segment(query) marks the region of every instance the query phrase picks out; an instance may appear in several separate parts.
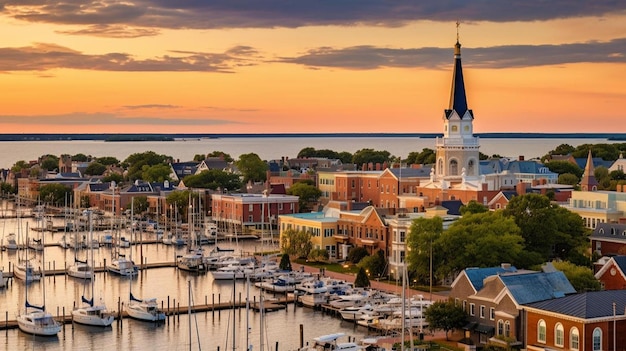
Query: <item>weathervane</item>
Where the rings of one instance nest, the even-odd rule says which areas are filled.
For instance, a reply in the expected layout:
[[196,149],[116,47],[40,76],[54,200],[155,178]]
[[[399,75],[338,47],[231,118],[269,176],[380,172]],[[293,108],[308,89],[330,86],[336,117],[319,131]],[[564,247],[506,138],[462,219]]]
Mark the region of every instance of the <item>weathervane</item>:
[[460,22],[458,19],[456,22],[457,40],[457,44],[459,41],[459,30]]

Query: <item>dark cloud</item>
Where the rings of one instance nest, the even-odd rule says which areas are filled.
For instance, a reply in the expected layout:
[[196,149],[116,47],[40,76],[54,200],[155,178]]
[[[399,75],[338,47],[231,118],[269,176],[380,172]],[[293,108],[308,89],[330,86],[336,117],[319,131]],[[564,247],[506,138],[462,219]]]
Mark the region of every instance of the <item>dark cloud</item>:
[[[553,45],[517,45],[482,48],[462,48],[462,57],[465,66],[483,68],[504,68],[537,66],[587,62],[614,63],[626,63],[626,39],[616,39],[609,42],[595,42]],[[394,67],[398,68],[409,67],[440,68],[448,67],[452,62],[453,48],[433,48],[403,49],[383,48],[371,46],[357,46],[345,48],[333,48],[325,47],[313,49],[297,57],[281,57],[278,62],[298,64],[314,68],[325,67],[361,70],[374,69],[385,67]]]
[[79,35],[103,37],[118,38],[134,38],[159,35],[160,33],[159,29],[149,28],[139,28],[120,25],[112,25],[98,24],[96,25],[91,25],[78,30],[58,30],[57,33],[73,35]]
[[166,118],[153,117],[149,116],[143,117],[125,117],[107,113],[84,113],[76,112],[76,113],[53,115],[0,115],[0,123],[7,124],[34,125],[44,125],[48,124],[63,125],[81,125],[96,126],[119,125],[133,125],[137,124],[154,125],[161,125],[165,126],[172,125],[179,126],[183,125],[190,126],[203,126],[233,124],[240,124],[241,122],[224,119],[206,118],[201,119],[172,117]]
[[[29,47],[11,48],[0,48],[0,72],[23,71],[49,71],[55,69],[83,69],[87,70],[143,72],[152,71],[175,72],[206,72],[233,73],[239,67],[272,62],[302,65],[313,69],[326,68],[336,68],[356,70],[369,70],[387,67],[404,68],[412,68],[447,69],[452,62],[453,48],[386,48],[366,45],[342,48],[323,47],[312,49],[298,56],[266,59],[254,48],[247,46],[239,46],[231,48],[222,53],[212,53],[189,51],[169,51],[170,55],[154,58],[138,60],[125,53],[109,53],[98,55],[88,55],[72,49],[53,44],[39,43]],[[479,48],[462,48],[462,55],[465,66],[481,68],[500,68],[523,67],[589,62],[602,63],[626,63],[626,38],[604,42],[593,42],[552,45],[514,45]]]
[[0,7],[5,15],[27,21],[66,24],[97,25],[123,24],[131,26],[161,28],[194,28],[199,29],[222,28],[249,28],[298,27],[312,25],[342,25],[347,26],[363,24],[392,27],[402,25],[409,21],[422,20],[447,21],[530,21],[589,16],[599,16],[626,10],[626,0],[550,0],[501,1],[497,0],[393,0],[366,0],[352,1],[318,0],[314,1],[270,0],[257,1],[241,0],[84,0],[63,1],[43,0],[0,0]]
[[138,60],[125,53],[110,53],[99,55],[88,55],[56,44],[38,43],[32,46],[16,48],[0,48],[0,72],[19,71],[43,71],[60,68],[111,71],[186,71],[232,73],[235,67],[254,65],[258,60],[254,57],[246,57],[241,55],[250,55],[257,56],[256,51],[248,47],[235,47],[224,53],[183,52],[170,52],[173,54],[150,59]]

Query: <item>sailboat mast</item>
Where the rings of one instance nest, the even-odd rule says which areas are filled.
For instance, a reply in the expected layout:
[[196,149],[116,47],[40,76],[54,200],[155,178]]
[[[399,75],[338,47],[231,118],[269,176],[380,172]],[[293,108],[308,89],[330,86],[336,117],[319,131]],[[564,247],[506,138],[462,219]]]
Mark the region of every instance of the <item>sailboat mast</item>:
[[94,259],[92,237],[93,233],[92,216],[92,211],[88,211],[87,214],[88,214],[89,226],[89,240],[88,244],[90,248],[90,264],[92,272],[91,287],[91,295],[92,303],[92,307],[94,303],[94,292],[95,268]]

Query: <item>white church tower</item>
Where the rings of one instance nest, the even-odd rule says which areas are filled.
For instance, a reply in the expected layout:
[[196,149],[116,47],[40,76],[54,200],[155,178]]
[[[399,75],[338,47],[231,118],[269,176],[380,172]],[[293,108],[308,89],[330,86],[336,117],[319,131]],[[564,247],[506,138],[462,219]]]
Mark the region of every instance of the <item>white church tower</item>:
[[443,118],[444,124],[443,137],[436,138],[436,162],[431,180],[440,183],[445,188],[443,184],[473,182],[480,181],[479,170],[479,139],[473,135],[473,111],[468,108],[461,62],[461,45],[458,38],[458,22],[457,24],[457,39],[454,52],[454,67],[449,107],[444,112]]

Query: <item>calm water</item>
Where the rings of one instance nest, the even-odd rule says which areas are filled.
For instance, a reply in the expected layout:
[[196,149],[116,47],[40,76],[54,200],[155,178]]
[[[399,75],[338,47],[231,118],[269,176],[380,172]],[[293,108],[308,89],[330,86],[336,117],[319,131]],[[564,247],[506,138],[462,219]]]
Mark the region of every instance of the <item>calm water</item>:
[[[435,139],[408,137],[287,137],[283,138],[233,138],[211,139],[178,140],[171,142],[115,142],[91,141],[1,142],[4,152],[0,153],[0,168],[9,168],[17,161],[22,160],[26,161],[35,160],[39,157],[46,154],[60,155],[81,153],[97,157],[112,156],[122,161],[132,154],[150,151],[171,156],[181,161],[189,161],[197,154],[206,154],[216,150],[226,152],[236,159],[242,154],[253,152],[257,154],[263,159],[279,159],[283,156],[295,157],[300,150],[306,147],[313,147],[317,149],[331,149],[339,152],[346,151],[353,153],[359,149],[370,148],[377,150],[387,150],[393,155],[406,158],[410,152],[420,152],[425,148],[435,149]],[[605,139],[480,139],[481,152],[490,155],[497,154],[507,157],[523,156],[528,159],[542,156],[559,145],[564,143],[576,146],[583,144],[611,143]]]
[[[126,318],[120,326],[115,323],[111,328],[105,329],[66,325],[64,331],[54,338],[33,337],[16,330],[0,331],[0,350],[102,350],[106,349],[125,350],[137,350],[149,348],[156,350],[189,350],[189,315],[182,315],[177,320],[170,316],[168,324],[156,325]],[[194,303],[232,302],[233,288],[232,281],[214,281],[211,274],[195,275],[169,268],[142,270],[137,278],[130,279],[102,273],[95,275],[95,296],[103,298],[110,310],[118,310],[118,299],[127,303],[130,288],[137,297],[156,297],[166,308],[169,296],[170,306],[187,306],[190,285]],[[248,337],[255,350],[260,350],[260,335],[264,335],[264,350],[274,350],[278,341],[280,350],[295,350],[300,343],[299,324],[303,325],[305,343],[317,336],[341,331],[359,339],[367,335],[367,329],[360,327],[355,329],[354,324],[305,308],[292,305],[287,310],[266,313],[265,323],[266,328],[261,334],[260,325],[260,314],[253,312],[248,313],[250,329]],[[219,312],[203,312],[192,315],[192,349],[217,350],[233,350],[232,336],[233,312],[227,310]],[[75,301],[79,301],[83,293],[90,294],[90,285],[85,281],[61,275],[45,277],[46,303],[47,310],[54,315],[62,314],[65,307],[65,314],[69,315]],[[29,302],[35,304],[43,303],[43,282],[33,282],[26,287],[22,281],[14,280],[10,286],[0,291],[0,324],[7,319],[14,320],[19,310],[23,309],[25,298],[25,289],[28,288]],[[161,244],[150,244],[121,250],[138,262],[142,251],[148,262],[172,262],[175,256],[184,250]],[[45,267],[61,268],[72,263],[75,251],[54,246],[45,249]],[[246,350],[246,314],[244,309],[235,311],[235,328],[236,350]],[[251,252],[269,249],[257,240],[237,243],[225,241],[217,244],[221,247],[229,247]],[[5,272],[17,262],[18,252],[0,252],[0,266]],[[94,250],[96,265],[102,267],[104,259],[110,260],[111,249],[102,247]],[[236,300],[246,301],[246,287],[244,281],[237,281],[234,287]],[[17,231],[16,220],[6,219],[1,224],[2,236]],[[64,233],[45,232],[46,243],[56,243]],[[33,219],[22,219],[31,227],[29,236],[40,235],[31,229],[37,225]],[[250,287],[250,298],[258,301],[260,292],[254,287]],[[42,253],[33,254],[37,266],[42,264]],[[85,258],[86,250],[80,250],[78,258]]]

